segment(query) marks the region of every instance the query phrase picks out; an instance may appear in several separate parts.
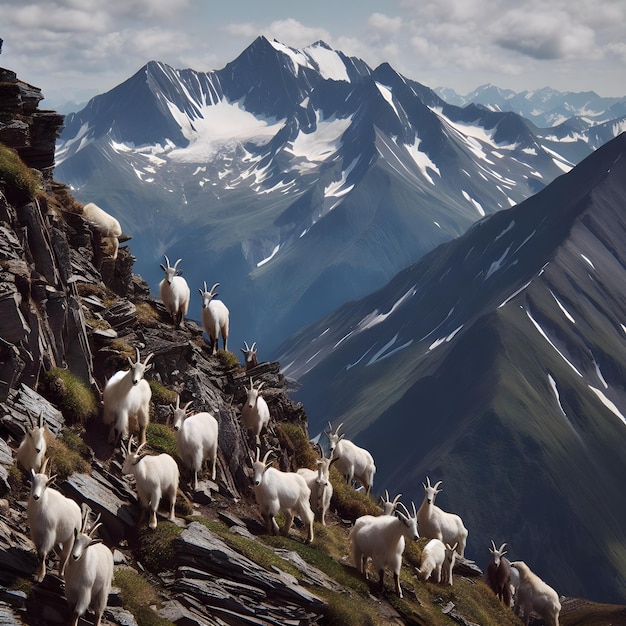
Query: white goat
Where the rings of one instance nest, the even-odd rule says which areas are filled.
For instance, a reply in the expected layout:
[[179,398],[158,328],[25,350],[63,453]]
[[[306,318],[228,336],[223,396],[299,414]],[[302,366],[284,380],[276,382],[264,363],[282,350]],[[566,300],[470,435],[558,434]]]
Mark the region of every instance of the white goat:
[[352,483],[353,479],[357,479],[365,489],[368,496],[373,485],[373,481],[376,470],[373,457],[367,450],[356,445],[351,441],[343,438],[344,435],[339,436],[339,431],[343,424],[342,422],[333,434],[332,430],[332,426],[329,421],[329,430],[326,434],[329,440],[329,450],[331,458],[331,463],[335,463],[338,470],[345,477],[348,484]]
[[100,233],[101,237],[107,239],[111,244],[113,248],[111,255],[112,259],[117,259],[119,244],[119,238],[122,234],[122,229],[118,220],[91,201],[83,206],[83,217],[88,224]]
[[16,462],[27,472],[34,471],[39,472],[42,466],[47,448],[45,436],[45,424],[42,411],[38,418],[38,424],[36,427],[31,414],[29,410],[27,413],[30,426],[26,431],[16,453]]
[[100,626],[102,615],[106,606],[112,586],[114,562],[111,550],[103,544],[101,539],[94,539],[93,535],[100,525],[97,518],[91,529],[87,534],[89,510],[87,507],[83,515],[83,523],[80,531],[74,529],[74,541],[66,569],[65,582],[65,595],[72,613],[72,619],[71,626],[77,626],[81,617],[90,609],[95,613],[95,619],[94,626]]
[[311,507],[315,514],[315,519],[320,522],[325,526],[326,524],[325,517],[330,507],[330,504],[333,493],[333,487],[329,479],[330,459],[326,457],[322,454],[320,459],[317,460],[317,471],[306,468],[300,468],[296,472],[304,477],[311,492],[310,501]]
[[417,513],[418,520],[423,537],[436,538],[451,545],[456,544],[458,554],[463,558],[467,540],[468,532],[459,516],[451,513],[445,512],[434,504],[436,495],[442,491],[438,487],[442,481],[439,481],[432,487],[427,476],[427,486],[422,482],[425,492],[424,499]]
[[172,268],[168,258],[165,254],[164,257],[168,267],[160,264],[161,269],[165,272],[165,276],[160,283],[159,287],[160,293],[160,297],[165,307],[175,324],[175,328],[179,328],[185,317],[188,311],[190,299],[190,289],[188,283],[182,276],[182,270],[177,268],[181,260],[177,260]]
[[351,543],[352,560],[356,568],[367,578],[367,561],[371,556],[375,570],[379,575],[379,591],[382,592],[384,585],[383,580],[385,567],[389,567],[393,571],[395,587],[399,598],[403,597],[399,578],[405,544],[405,536],[409,540],[415,540],[419,538],[417,521],[414,504],[412,517],[403,505],[398,503],[404,509],[404,513],[398,510],[392,515],[383,515],[376,517],[368,515],[357,519],[349,535]]
[[179,395],[177,396],[176,406],[172,407],[173,413],[173,426],[175,433],[179,455],[184,465],[193,472],[193,489],[196,490],[198,486],[198,473],[201,469],[205,459],[209,459],[211,463],[211,479],[215,481],[216,473],[216,464],[218,445],[218,423],[215,417],[206,411],[190,415],[187,410],[191,403],[190,401],[181,408]]
[[245,366],[246,372],[252,369],[258,365],[256,345],[255,341],[250,348],[245,340],[244,342],[244,347],[240,349],[244,355]]
[[225,352],[227,349],[227,342],[229,331],[229,310],[221,300],[214,300],[219,294],[214,291],[219,285],[219,283],[215,283],[209,292],[207,289],[207,285],[204,281],[204,290],[198,289],[202,298],[202,309],[201,316],[204,329],[210,340],[210,347],[212,354],[216,354],[218,348],[219,336],[221,333]]
[[131,452],[131,440],[129,440],[121,473],[127,475],[131,474],[135,476],[137,494],[141,508],[140,524],[146,510],[150,510],[149,527],[153,529],[157,527],[157,519],[156,514],[162,495],[168,499],[170,506],[169,520],[175,521],[175,510],[176,496],[179,483],[179,469],[175,460],[168,453],[163,453],[153,456],[140,452],[145,444],[140,444],[135,452]]
[[61,550],[59,556],[59,576],[63,579],[66,564],[74,536],[74,531],[81,528],[81,512],[77,503],[54,489],[50,487],[56,476],[48,476],[45,472],[47,464],[46,459],[40,473],[30,470],[31,480],[31,486],[27,509],[27,517],[30,528],[30,535],[35,546],[39,562],[35,577],[36,582],[41,582],[46,574],[46,559],[49,552],[55,547],[61,545]]
[[294,515],[298,515],[307,527],[307,542],[312,544],[314,537],[313,525],[314,515],[310,505],[310,498],[311,492],[304,477],[295,472],[283,472],[273,467],[271,462],[266,462],[271,452],[267,452],[262,460],[260,460],[260,451],[257,446],[255,459],[252,463],[254,492],[263,518],[266,523],[267,534],[277,534],[280,530],[275,518],[280,510],[285,514],[285,522],[281,532],[283,536],[287,536],[291,527]]
[[418,576],[423,582],[432,577],[440,584],[442,581],[442,570],[445,560],[446,549],[444,543],[438,539],[431,539],[424,547],[421,557],[421,563],[418,572]]
[[246,388],[247,396],[246,400],[242,408],[241,416],[244,427],[255,436],[255,442],[257,446],[261,446],[260,436],[262,431],[268,426],[270,419],[270,415],[269,408],[265,399],[259,392],[264,384],[262,380],[255,386],[250,377],[250,389]]
[[391,515],[395,512],[398,502],[402,495],[403,494],[397,494],[392,502],[389,498],[389,494],[387,490],[385,490],[385,498],[381,497],[381,504],[383,515]]
[[514,611],[517,616],[521,606],[524,613],[523,621],[525,626],[528,626],[531,612],[534,611],[545,620],[547,626],[559,626],[559,617],[561,606],[557,592],[542,580],[522,561],[511,562],[511,567],[519,572],[519,586],[516,593]]
[[139,351],[136,347],[136,363],[128,358],[130,369],[117,371],[107,382],[103,392],[103,420],[106,425],[110,425],[109,442],[116,444],[120,438],[127,439],[129,432],[129,421],[131,417],[137,419],[139,434],[140,444],[145,442],[146,431],[149,421],[149,405],[152,393],[149,383],[143,378],[145,373],[150,369],[149,361],[154,355],[150,353],[142,364]]

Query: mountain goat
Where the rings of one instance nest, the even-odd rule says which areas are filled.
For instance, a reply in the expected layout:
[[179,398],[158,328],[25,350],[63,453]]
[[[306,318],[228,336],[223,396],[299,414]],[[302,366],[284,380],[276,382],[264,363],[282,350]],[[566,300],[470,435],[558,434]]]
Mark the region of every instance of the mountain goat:
[[30,472],[31,469],[40,472],[47,449],[47,445],[45,437],[45,424],[43,416],[43,411],[39,414],[37,427],[35,425],[31,414],[29,410],[27,414],[30,426],[26,431],[16,453],[16,461],[26,472]]
[[175,510],[176,496],[179,483],[179,469],[175,460],[167,452],[153,456],[141,451],[145,443],[140,444],[135,452],[131,452],[131,438],[129,440],[122,470],[123,475],[133,474],[135,478],[137,494],[141,508],[140,524],[146,510],[150,510],[149,527],[154,530],[157,526],[157,520],[156,513],[162,496],[166,497],[170,505],[169,519],[175,522]]
[[72,544],[75,530],[79,530],[81,526],[81,510],[76,502],[50,487],[56,476],[49,476],[45,473],[47,464],[46,459],[39,474],[30,469],[31,486],[27,509],[27,518],[30,529],[30,535],[35,547],[39,561],[38,567],[35,575],[35,580],[40,583],[46,575],[46,559],[49,552],[57,546],[61,546],[59,557],[59,576],[63,579],[67,560]]
[[415,540],[419,538],[415,506],[413,505],[413,517],[403,505],[399,503],[405,511],[396,510],[393,515],[383,515],[376,517],[368,515],[357,519],[349,534],[353,565],[367,578],[367,560],[371,557],[375,571],[379,573],[379,593],[384,589],[384,570],[387,566],[393,571],[395,588],[399,597],[403,597],[399,578],[405,544],[405,538],[409,540]]
[[443,568],[442,570],[443,582],[449,585],[453,585],[453,570],[455,565],[457,554],[457,544],[451,545],[447,543],[445,545],[445,558]]
[[152,393],[149,383],[142,377],[152,366],[148,363],[154,354],[149,354],[142,364],[139,351],[136,347],[136,363],[128,358],[130,369],[117,371],[107,382],[103,392],[103,421],[106,425],[110,425],[109,442],[116,444],[120,438],[127,439],[129,432],[129,421],[131,417],[137,419],[139,433],[140,445],[145,442],[146,431],[149,421],[149,405]]
[[329,421],[329,430],[326,434],[329,440],[331,463],[335,463],[338,470],[341,474],[345,476],[347,484],[351,484],[353,479],[357,479],[365,489],[368,496],[373,485],[374,476],[376,469],[372,455],[366,450],[343,438],[344,435],[339,436],[339,431],[344,423],[341,423],[333,433],[331,424]]
[[385,498],[381,497],[381,507],[384,515],[392,515],[395,511],[402,494],[397,494],[392,501],[389,498],[389,494],[387,490],[385,490]]
[[505,548],[507,544],[503,543],[498,550],[495,545],[492,539],[489,550],[492,558],[487,568],[486,575],[488,584],[497,596],[507,607],[511,607],[511,569],[510,562],[504,556],[507,552]]
[[244,342],[244,347],[240,349],[244,355],[244,359],[246,372],[252,369],[258,365],[256,345],[255,341],[250,348],[245,340]]
[[313,525],[314,515],[310,505],[310,498],[311,492],[303,476],[295,472],[283,472],[273,467],[271,462],[266,462],[271,452],[267,452],[262,460],[260,460],[260,450],[257,446],[255,459],[252,463],[253,477],[253,486],[256,499],[261,511],[262,516],[265,521],[268,534],[275,534],[279,533],[279,527],[275,519],[276,514],[280,511],[284,512],[285,522],[280,534],[287,536],[291,527],[294,515],[298,515],[307,527],[307,542],[312,544],[314,536]]
[[119,238],[122,234],[122,229],[118,220],[91,201],[83,206],[83,217],[87,223],[99,233],[101,237],[110,242],[112,249],[111,257],[115,260],[117,258],[119,246]]
[[193,472],[193,489],[196,490],[198,486],[197,476],[202,467],[204,460],[209,459],[211,463],[211,479],[215,481],[216,473],[216,464],[218,445],[218,423],[215,417],[207,412],[192,414],[186,412],[191,403],[190,401],[181,408],[179,395],[177,397],[176,406],[172,407],[173,413],[173,419],[172,423],[175,433],[179,455],[184,465]]
[[222,301],[213,299],[220,295],[214,291],[219,285],[219,283],[215,283],[209,292],[207,289],[207,285],[204,281],[204,290],[198,289],[202,298],[202,312],[201,314],[203,327],[210,340],[210,347],[212,354],[216,354],[218,348],[219,336],[221,333],[225,352],[227,349],[227,342],[229,331],[229,310]]
[[326,524],[325,517],[330,507],[330,503],[333,492],[333,487],[329,479],[330,459],[326,457],[322,454],[320,459],[317,460],[317,471],[306,468],[300,468],[296,472],[304,477],[311,491],[310,503],[315,515],[315,519],[320,522],[325,526]]
[[438,487],[442,481],[439,481],[432,487],[427,476],[427,486],[422,482],[425,492],[424,499],[417,513],[418,520],[423,537],[440,539],[444,543],[457,544],[456,550],[461,557],[463,557],[467,539],[468,532],[459,516],[451,513],[445,512],[434,504],[436,495],[442,491]]
[[111,550],[103,544],[101,539],[94,539],[93,535],[100,525],[97,518],[89,533],[87,529],[89,509],[86,507],[80,532],[74,528],[74,540],[67,565],[65,579],[65,595],[72,613],[72,619],[71,626],[77,626],[80,619],[89,608],[95,613],[94,626],[100,626],[102,615],[106,606],[112,586],[114,567],[114,562]]
[[159,284],[160,297],[165,307],[175,324],[175,328],[179,328],[185,317],[188,311],[190,299],[190,289],[188,283],[182,276],[182,270],[178,269],[178,265],[182,259],[177,260],[172,268],[168,258],[165,254],[164,256],[167,266],[160,264],[161,269],[165,272],[165,276]]
[[421,557],[420,567],[418,571],[418,576],[423,582],[434,576],[435,581],[440,583],[442,580],[442,570],[445,559],[445,546],[443,542],[438,539],[431,539],[424,547]]
[[516,593],[514,611],[517,616],[521,607],[524,613],[523,621],[525,626],[528,626],[531,612],[534,611],[544,619],[547,626],[559,626],[559,615],[561,606],[557,592],[542,580],[522,561],[511,562],[511,568],[515,568],[519,573],[519,586]]
[[250,389],[246,388],[247,396],[241,412],[242,421],[245,428],[255,436],[255,441],[257,446],[261,446],[260,436],[263,430],[268,426],[270,419],[270,412],[265,398],[259,393],[263,385],[263,381],[259,382],[255,387],[250,377]]

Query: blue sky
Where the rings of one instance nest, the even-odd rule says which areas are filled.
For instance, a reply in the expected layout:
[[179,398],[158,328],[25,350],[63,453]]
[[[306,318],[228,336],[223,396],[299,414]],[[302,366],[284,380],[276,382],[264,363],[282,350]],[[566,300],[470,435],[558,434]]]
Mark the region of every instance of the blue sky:
[[446,86],[464,94],[485,82],[522,92],[548,86],[564,91],[594,91],[605,96],[626,96],[626,4],[623,0],[603,0],[602,4],[579,0],[392,0],[381,2],[366,0],[267,1],[159,0],[3,0],[0,6],[0,35],[4,40],[0,66],[16,71],[19,78],[41,88],[46,98],[42,106],[54,107],[70,100],[81,101],[119,85],[150,60],[162,61],[179,69],[188,67],[200,71],[219,69],[243,51],[260,33],[294,47],[303,47],[320,39],[349,55],[360,57],[373,67],[385,61],[406,76],[431,87]]

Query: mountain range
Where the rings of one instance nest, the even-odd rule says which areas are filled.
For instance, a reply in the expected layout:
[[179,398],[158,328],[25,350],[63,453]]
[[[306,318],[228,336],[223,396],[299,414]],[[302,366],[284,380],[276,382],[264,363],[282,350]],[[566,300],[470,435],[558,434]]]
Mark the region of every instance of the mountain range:
[[151,62],[118,87],[91,100],[83,110],[68,117],[57,148],[56,178],[71,185],[76,199],[95,202],[116,215],[130,236],[137,269],[156,291],[163,253],[181,262],[193,295],[190,317],[201,316],[197,287],[220,281],[220,295],[231,310],[230,349],[236,351],[243,341],[258,341],[260,359],[277,358],[307,409],[310,433],[319,433],[330,419],[373,453],[377,464],[376,490],[400,491],[419,505],[424,477],[444,481],[438,505],[461,514],[470,531],[467,555],[483,563],[490,540],[509,542],[510,556],[528,561],[561,592],[612,602],[626,598],[624,465],[623,322],[623,221],[618,211],[624,200],[623,121],[576,117],[546,129],[515,113],[491,110],[480,104],[454,105],[385,64],[374,69],[319,42],[299,51],[261,37],[222,70],[203,73]]
[[491,110],[514,112],[532,121],[540,127],[553,127],[578,117],[588,124],[599,125],[608,122],[621,122],[623,131],[626,114],[626,97],[602,97],[592,91],[586,92],[563,92],[547,87],[538,90],[517,92],[509,89],[503,89],[491,84],[485,84],[463,96],[448,88],[440,87],[433,89],[440,97],[451,104],[463,107],[472,104],[481,105]]
[[493,539],[498,545],[506,540],[511,558],[527,560],[549,576],[559,591],[614,601],[626,597],[626,493],[622,485],[626,470],[626,396],[624,389],[626,338],[624,287],[626,279],[626,134],[622,134],[525,202],[481,220],[460,237],[440,247],[400,273],[383,288],[358,301],[348,304],[290,338],[278,352],[284,373],[302,385],[295,396],[308,409],[310,433],[320,432],[330,420],[342,421],[344,431],[376,459],[378,487],[421,501],[424,478],[444,481],[438,505],[460,514],[469,530],[468,553],[479,560]]
[[232,346],[257,340],[261,355],[268,357],[285,337],[342,305],[386,284],[394,275],[442,243],[459,236],[478,219],[517,204],[538,191],[615,135],[616,128],[575,125],[542,131],[517,114],[490,111],[475,105],[462,108],[448,104],[428,88],[397,73],[386,63],[372,70],[361,60],[347,56],[319,42],[300,51],[259,36],[237,59],[215,72],[180,70],[152,61],[118,87],[92,99],[82,111],[68,116],[57,149],[57,177],[70,185],[79,201],[93,201],[115,215],[132,238],[137,270],[156,292],[163,253],[180,262],[193,291],[190,316],[200,318],[200,300],[196,292],[203,282],[220,282],[220,294],[231,310]]

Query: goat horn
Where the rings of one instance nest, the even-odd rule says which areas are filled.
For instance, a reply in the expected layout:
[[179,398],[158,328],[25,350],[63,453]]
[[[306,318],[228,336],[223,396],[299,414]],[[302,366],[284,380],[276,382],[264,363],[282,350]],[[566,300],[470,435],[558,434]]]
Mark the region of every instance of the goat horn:
[[135,347],[136,357],[136,362],[140,362],[140,352],[138,347]]
[[81,508],[81,525],[80,532],[85,532],[86,527],[89,514],[91,510],[89,506],[85,503],[84,502]]
[[335,434],[338,434],[340,429],[341,429],[344,423],[342,423],[344,422],[340,423],[338,427],[336,429]]
[[396,511],[400,506],[403,510],[403,511],[407,518],[409,518],[411,517],[410,513],[406,507],[402,502],[398,502],[397,504]]
[[[139,454],[134,462],[132,462],[132,465],[137,465],[141,460],[147,456],[149,456],[149,453],[144,451],[145,452],[143,452]],[[139,447],[141,447],[145,444],[141,444],[143,445]],[[136,451],[136,455],[137,453],[139,451]]]
[[95,532],[99,527],[103,525],[102,523],[96,523],[91,529],[88,535],[92,539]]
[[438,481],[433,487],[434,490],[436,491],[441,483],[442,483],[442,481]]
[[173,267],[173,269],[177,269],[178,264],[180,263],[182,259],[180,257],[175,263]]
[[412,501],[412,507],[413,513],[415,518],[417,518],[417,512],[415,504],[416,503]]
[[27,409],[27,416],[30,426],[30,427],[32,431],[35,427],[34,424],[33,417],[29,409]]
[[43,428],[44,426],[44,421],[43,410],[40,410],[38,421],[39,428]]
[[256,455],[254,461],[255,462],[261,461],[260,460],[260,449],[257,445],[256,451]]
[[39,473],[44,474],[46,474],[46,470],[49,462],[49,458],[48,457],[44,457],[43,461],[40,468]]
[[268,450],[265,455],[262,461],[263,464],[266,464],[269,456],[272,452],[272,450]]
[[502,556],[503,552],[503,551],[507,544],[505,543],[504,543],[500,546],[499,551],[501,554]]
[[254,352],[256,344],[256,340],[255,343],[254,341],[251,347],[250,350]]
[[250,350],[250,348],[248,346],[247,341],[244,341],[244,352],[246,352]]
[[183,406],[183,410],[186,412],[189,407],[192,403],[194,401],[189,401]]
[[264,384],[264,381],[260,381],[257,386],[256,389],[258,392]]
[[164,255],[165,261],[166,259],[167,268],[170,268],[170,263],[168,258],[167,255]]
[[394,504],[398,504],[397,503],[399,499],[402,495],[401,493],[397,495],[394,499],[392,503]]
[[207,285],[206,281],[203,281],[204,292],[207,292]]
[[389,497],[388,491],[386,489],[385,492],[385,496],[383,499],[381,496],[381,499],[384,503],[389,502],[390,502]]
[[144,366],[147,366],[148,362],[154,357],[154,353],[150,353],[146,358],[144,362]]
[[180,397],[177,393],[176,402],[176,406],[175,408],[176,410],[180,408]]
[[492,546],[491,550],[492,552],[496,552],[497,550],[495,544],[493,540],[491,540],[491,546]]

